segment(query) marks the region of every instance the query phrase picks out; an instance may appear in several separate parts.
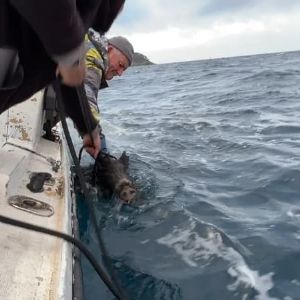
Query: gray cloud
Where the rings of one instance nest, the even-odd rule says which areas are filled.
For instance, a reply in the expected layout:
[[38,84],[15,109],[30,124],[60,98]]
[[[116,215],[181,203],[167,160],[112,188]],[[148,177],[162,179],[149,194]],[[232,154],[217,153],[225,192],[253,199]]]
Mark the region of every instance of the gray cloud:
[[202,16],[218,14],[227,13],[234,13],[241,12],[243,13],[247,11],[254,12],[254,11],[258,12],[262,12],[261,10],[262,8],[264,13],[271,13],[275,11],[289,10],[300,6],[299,0],[250,0],[246,1],[240,0],[209,0],[211,1],[206,1],[201,10],[201,14]]
[[[124,35],[133,39],[139,50],[158,61],[173,61],[193,59],[208,57],[231,56],[250,53],[255,53],[291,50],[295,50],[300,47],[300,42],[297,38],[297,31],[300,26],[300,0],[177,0],[127,0],[124,10],[113,27],[111,33]],[[172,48],[171,54],[167,52]]]
[[188,0],[184,1],[180,0],[128,0],[118,23],[128,30],[133,30],[137,31],[161,29],[165,27],[172,26],[178,27],[190,24],[204,24],[222,19],[223,20],[233,19],[237,20],[246,18],[251,19],[259,18],[262,16],[279,13],[286,13],[296,9],[300,9],[300,0],[201,0]]

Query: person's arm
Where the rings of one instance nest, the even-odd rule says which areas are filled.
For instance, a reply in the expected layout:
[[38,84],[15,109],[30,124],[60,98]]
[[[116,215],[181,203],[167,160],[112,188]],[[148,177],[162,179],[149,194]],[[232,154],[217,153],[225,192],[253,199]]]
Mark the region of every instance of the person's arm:
[[92,23],[90,27],[91,27],[98,32],[105,34],[110,28],[116,18],[121,11],[124,5],[125,1],[126,0],[102,0],[99,10],[96,13]]
[[87,71],[84,83],[85,89],[86,94],[89,102],[90,108],[95,120],[100,123],[100,110],[98,104],[98,91],[99,91],[104,73],[100,66],[101,62],[103,62],[102,58],[100,54],[95,47],[90,47],[85,56],[86,61]]
[[23,18],[29,24],[40,40],[49,56],[58,64],[57,69],[57,73],[61,76],[64,83],[69,86],[78,86],[83,82],[85,75],[85,71],[84,56],[85,52],[84,41],[85,28],[76,6],[76,0],[53,0],[49,1],[41,0],[9,0],[18,12]]
[[[75,124],[76,128],[83,139],[83,144],[87,152],[92,156],[96,158],[101,149],[101,143],[100,138],[101,128],[98,123],[93,116],[91,112],[90,107],[85,95],[84,90],[79,93],[84,98],[80,100],[78,94],[75,88],[69,87],[61,84],[61,89],[65,111],[67,116],[71,118]],[[84,87],[79,87],[82,89]]]
[[85,146],[85,150],[92,156],[96,158],[98,154],[101,150],[101,143],[100,136],[101,132],[100,119],[100,110],[98,104],[98,92],[100,88],[102,79],[104,72],[100,66],[101,63],[103,63],[102,58],[100,54],[95,47],[90,44],[86,36],[86,41],[89,49],[86,54],[85,59],[86,59],[87,71],[84,83],[85,91],[90,109],[93,116],[94,121],[98,123],[98,131],[96,128],[91,134],[87,134],[83,136],[83,145]]
[[[65,110],[66,114],[70,117],[75,124],[76,127],[81,136],[96,128],[98,126],[98,122],[94,118],[91,112],[89,105],[86,100],[82,101],[78,98],[78,94],[75,88],[66,86],[67,85],[61,85],[61,89],[63,100]],[[80,106],[82,105],[86,106],[83,108]],[[83,112],[84,109],[85,115]]]
[[85,29],[83,23],[76,6],[76,0],[53,0],[49,1],[33,0],[9,0],[21,16],[27,21],[38,36],[48,54],[57,62],[71,67],[77,61],[84,56],[84,41]]

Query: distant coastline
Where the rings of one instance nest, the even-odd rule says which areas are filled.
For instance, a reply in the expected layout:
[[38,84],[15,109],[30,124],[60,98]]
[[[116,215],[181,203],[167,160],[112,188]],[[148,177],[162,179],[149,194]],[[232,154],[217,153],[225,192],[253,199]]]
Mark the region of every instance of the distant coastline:
[[136,52],[135,52],[133,56],[133,59],[132,66],[136,66],[149,65],[153,65],[154,63],[149,60],[146,56],[140,53]]

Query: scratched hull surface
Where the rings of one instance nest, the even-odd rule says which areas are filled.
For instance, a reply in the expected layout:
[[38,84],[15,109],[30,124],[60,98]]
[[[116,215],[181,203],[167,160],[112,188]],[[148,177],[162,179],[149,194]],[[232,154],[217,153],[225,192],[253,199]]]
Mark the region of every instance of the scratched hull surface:
[[[69,183],[69,162],[66,154],[64,142],[62,144],[51,142],[41,138],[43,114],[43,93],[39,92],[27,101],[3,113],[0,117],[1,132],[0,167],[0,215],[59,231],[71,234],[71,203]],[[70,246],[58,239],[41,234],[0,223],[0,271],[0,299],[13,300],[72,299],[72,252]],[[53,184],[43,187],[43,191],[36,193],[31,192],[26,186],[30,181],[30,175],[34,172],[47,172],[51,174],[54,180]],[[13,207],[9,204],[32,203],[37,200],[46,204],[45,209],[32,209],[29,204],[21,207],[31,210],[30,212]],[[58,171],[54,172],[47,158],[61,162],[62,164]],[[31,214],[32,210],[40,215]]]

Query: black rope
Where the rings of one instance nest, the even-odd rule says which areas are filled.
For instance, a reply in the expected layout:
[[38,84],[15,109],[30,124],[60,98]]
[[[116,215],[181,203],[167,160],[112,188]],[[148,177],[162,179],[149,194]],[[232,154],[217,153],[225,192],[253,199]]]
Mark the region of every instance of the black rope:
[[[100,233],[100,229],[98,228],[95,211],[94,205],[91,199],[89,191],[86,184],[82,170],[79,163],[69,131],[66,120],[62,98],[61,87],[58,78],[53,84],[56,94],[58,101],[58,108],[60,115],[62,125],[69,148],[75,167],[75,171],[77,175],[86,201],[88,206],[91,218],[92,224],[94,225],[97,239],[99,245],[102,252],[103,261],[106,267],[110,272],[110,274],[114,282],[113,285],[111,278],[106,280],[110,283],[108,287],[117,299],[127,299],[113,274],[113,270],[111,267],[110,263],[107,262],[108,254]],[[88,102],[84,93],[83,86],[76,89],[79,99],[83,115],[86,116],[87,114],[87,108]],[[88,122],[86,124],[88,132],[91,134],[92,130],[92,125]],[[92,138],[91,136],[91,141],[93,141]]]
[[80,164],[82,156],[82,151],[83,153],[84,146],[82,146],[79,152],[78,158],[79,162],[79,164]]
[[[101,228],[97,225],[96,218],[94,211],[94,205],[92,201],[91,202],[92,211],[91,216],[96,221],[93,221],[98,239],[99,246],[102,253],[103,262],[109,273],[115,285],[121,295],[122,294],[125,298],[125,294],[120,285],[118,279],[115,275],[115,273],[110,261],[106,258],[109,258],[105,245],[101,237]],[[93,130],[91,121],[88,117],[90,109],[84,87],[85,86],[81,85],[77,87],[76,86],[76,90],[79,101],[83,116],[87,116],[84,119],[87,130],[90,135],[91,142],[93,143],[92,130]],[[98,156],[102,154],[111,155],[100,151],[98,154]],[[96,182],[96,177],[94,177],[94,186]],[[80,164],[78,161],[79,167],[80,169]],[[61,111],[64,113],[64,110]],[[96,161],[94,166],[95,168]],[[75,149],[74,152],[75,154]]]
[[[85,86],[81,85],[77,87],[76,86],[76,91],[80,105],[82,112],[83,116],[88,116],[89,114],[90,109],[84,88],[84,87]],[[91,135],[92,131],[93,130],[92,126],[92,122],[90,118],[86,117],[84,120],[87,130],[87,132]],[[93,140],[92,135],[91,138],[91,142],[93,142]]]
[[97,162],[98,157],[102,156],[111,158],[115,160],[116,160],[118,159],[114,156],[108,153],[102,152],[100,151],[96,159]]

